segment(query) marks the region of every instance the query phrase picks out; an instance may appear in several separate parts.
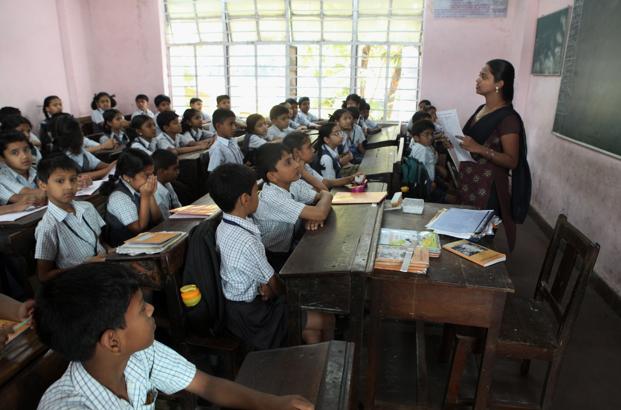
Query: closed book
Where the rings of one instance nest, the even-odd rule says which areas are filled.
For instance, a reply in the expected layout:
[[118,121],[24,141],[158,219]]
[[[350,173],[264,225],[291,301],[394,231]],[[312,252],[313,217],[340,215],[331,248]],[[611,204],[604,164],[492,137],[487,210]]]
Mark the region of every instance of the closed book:
[[387,193],[385,192],[359,192],[361,193],[353,192],[337,192],[334,196],[332,202],[333,205],[358,204],[375,204],[381,202],[386,197]]
[[176,214],[188,215],[205,216],[210,216],[216,213],[220,210],[218,206],[214,204],[207,205],[192,205],[184,206],[179,208],[173,209],[169,212]]
[[465,240],[462,240],[454,242],[442,246],[446,250],[462,257],[481,266],[486,267],[506,260],[506,255],[495,251],[478,244]]
[[172,232],[163,231],[159,232],[145,232],[138,235],[126,241],[124,245],[145,247],[152,246],[160,246],[177,237],[182,234],[179,232]]

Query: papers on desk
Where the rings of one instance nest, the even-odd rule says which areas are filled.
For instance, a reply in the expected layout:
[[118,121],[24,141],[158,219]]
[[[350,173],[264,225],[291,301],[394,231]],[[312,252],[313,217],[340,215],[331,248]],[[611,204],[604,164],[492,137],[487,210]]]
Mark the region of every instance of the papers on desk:
[[440,210],[426,226],[426,228],[433,230],[435,233],[454,237],[462,239],[469,239],[488,232],[490,224],[494,215],[494,210],[478,210],[454,208]]
[[3,222],[12,222],[26,216],[44,209],[48,207],[47,206],[43,206],[43,207],[34,208],[27,210],[19,212],[15,212],[2,215],[0,215],[0,223]]
[[452,144],[453,148],[448,149],[449,154],[458,169],[461,162],[475,162],[469,152],[462,148],[461,142],[457,137],[463,137],[463,133],[459,123],[458,115],[456,109],[440,111],[436,113],[438,120],[444,131],[444,133]]
[[76,197],[82,196],[86,196],[91,195],[100,188],[103,183],[107,181],[104,180],[96,180],[91,182],[93,183],[89,186],[79,190],[76,194]]
[[13,328],[13,333],[8,334],[8,339],[6,340],[5,347],[13,340],[18,336],[29,328],[31,320],[29,318],[21,323],[3,319],[0,319],[0,328]]
[[177,219],[206,218],[220,211],[220,209],[217,205],[213,204],[207,205],[190,205],[170,210],[171,214],[170,219]]
[[376,204],[382,201],[386,197],[387,193],[385,192],[337,192],[334,196],[332,202],[333,205],[358,204]]
[[154,254],[162,252],[170,248],[183,239],[187,238],[188,234],[184,232],[169,232],[163,231],[161,232],[145,232],[140,234],[135,237],[130,239],[120,246],[116,248],[116,253],[125,255]]
[[429,266],[429,258],[432,257],[436,258],[440,256],[441,249],[440,240],[437,234],[433,232],[382,228],[380,234],[374,268],[379,269],[424,274],[426,273]]

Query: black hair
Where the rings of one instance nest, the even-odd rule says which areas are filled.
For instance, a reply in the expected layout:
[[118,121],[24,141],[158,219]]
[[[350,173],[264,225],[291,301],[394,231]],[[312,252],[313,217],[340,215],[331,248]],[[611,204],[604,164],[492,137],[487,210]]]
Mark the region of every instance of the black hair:
[[21,115],[21,111],[17,108],[9,106],[5,106],[1,108],[0,109],[0,124],[4,122],[5,118],[16,115]]
[[216,98],[217,105],[218,104],[224,100],[230,100],[230,96],[228,95],[218,95]]
[[27,137],[22,133],[18,131],[9,131],[0,133],[0,156],[4,156],[4,152],[7,148],[9,144],[16,142],[25,142],[29,144]]
[[346,109],[350,112],[354,120],[357,120],[360,116],[360,110],[356,107],[350,107]]
[[191,98],[189,103],[190,105],[190,106],[195,103],[197,102],[201,102],[202,104],[202,99],[195,97],[193,98]]
[[276,165],[279,160],[281,160],[283,153],[288,153],[288,151],[282,143],[270,143],[268,144],[264,144],[256,150],[256,168],[259,177],[263,179],[264,183],[268,183],[270,182],[267,176],[268,172],[276,171]]
[[366,110],[370,110],[371,107],[367,101],[363,99],[364,100],[360,103],[359,110],[361,111]]
[[434,132],[435,128],[434,124],[431,120],[423,119],[414,123],[411,131],[412,135],[419,135],[423,132],[429,129],[433,130]]
[[118,114],[123,114],[118,110],[113,108],[105,111],[102,115],[104,120],[103,125],[103,130],[105,134],[110,134],[111,132],[111,128],[108,124],[108,122],[113,120]]
[[286,149],[293,154],[293,149],[301,149],[305,144],[310,142],[310,137],[306,133],[298,131],[294,131],[286,135],[282,142]]
[[284,101],[287,103],[291,105],[296,105],[297,107],[298,103],[295,98],[288,98]]
[[252,191],[257,179],[256,173],[250,168],[241,164],[227,163],[217,167],[210,174],[208,180],[208,190],[213,200],[223,212],[231,212],[235,207],[235,205],[240,196],[245,193],[251,195]]
[[436,110],[438,109],[434,106],[432,105],[428,105],[430,106],[426,107],[426,111],[428,112],[430,110]]
[[50,176],[53,172],[59,169],[61,170],[74,171],[78,174],[80,173],[80,169],[75,161],[74,161],[66,155],[62,153],[54,153],[42,159],[37,166],[37,178],[46,184]]
[[419,121],[425,119],[431,119],[431,115],[428,113],[424,111],[417,111],[412,117],[412,124],[414,124]]
[[104,262],[83,264],[70,269],[42,284],[37,295],[33,317],[36,324],[35,328],[40,340],[50,348],[59,353],[67,360],[83,362],[92,358],[98,343],[104,331],[126,327],[125,316],[132,297],[143,286],[147,285],[143,279],[128,267],[117,263]]
[[169,150],[161,149],[156,149],[151,155],[153,162],[155,173],[159,170],[164,170],[172,166],[177,164],[178,160],[177,155],[173,152]]
[[153,165],[153,161],[150,155],[139,149],[128,148],[120,154],[116,164],[115,174],[110,176],[108,180],[102,184],[99,190],[102,195],[106,196],[110,195],[123,175],[133,177],[144,170],[148,165]]
[[321,126],[319,130],[318,136],[314,144],[314,149],[318,156],[320,155],[322,148],[324,144],[324,138],[329,137],[337,123],[335,122],[328,122]]
[[63,152],[67,150],[77,153],[82,147],[84,137],[79,123],[72,115],[65,113],[57,113],[50,118],[49,130],[55,145],[55,149]]
[[257,124],[260,120],[264,120],[265,122],[265,118],[260,114],[256,113],[249,115],[246,119],[246,125],[247,135],[254,134],[255,132],[255,128]]
[[114,94],[110,94],[106,92],[100,92],[96,94],[95,94],[91,103],[91,107],[94,111],[98,108],[97,105],[98,101],[103,97],[107,97],[106,96],[110,99],[111,103],[111,107],[114,108],[117,104],[116,100],[114,99],[115,95]]
[[280,116],[285,114],[289,115],[289,109],[285,106],[281,104],[279,104],[272,107],[269,114],[270,118],[272,121]]
[[138,94],[135,98],[135,102],[139,101],[140,100],[144,100],[148,102],[149,100],[148,96],[144,94]]
[[191,129],[190,122],[192,118],[196,115],[200,115],[202,120],[202,115],[201,111],[191,108],[189,108],[184,111],[181,123],[182,131],[183,134]]
[[227,118],[234,118],[236,117],[235,113],[231,110],[227,109],[219,108],[213,112],[212,118],[212,122],[215,128],[216,124],[220,124],[224,122]]
[[430,100],[426,99],[422,99],[418,104],[418,105],[422,104],[427,105],[431,105],[431,104]]
[[162,102],[166,102],[170,103],[171,101],[171,99],[167,96],[162,94],[155,96],[154,103],[157,108]]
[[308,101],[310,104],[310,100],[309,97],[300,97],[298,101],[298,105],[300,105],[304,102]]
[[504,85],[501,89],[503,99],[507,102],[512,102],[514,94],[514,89],[515,71],[513,65],[508,61],[501,59],[493,59],[486,63],[489,67],[492,74],[496,82],[503,81]]
[[347,101],[351,100],[352,101],[353,101],[359,106],[362,100],[362,99],[359,95],[354,93],[355,94],[349,94],[343,102],[342,104],[342,108],[346,108],[347,106]]
[[32,124],[27,118],[20,115],[12,115],[4,118],[1,125],[0,130],[3,132],[9,131],[13,131],[22,124],[28,124],[32,131]]
[[164,127],[169,125],[173,120],[179,117],[174,111],[164,111],[166,112],[161,112],[157,117],[157,124],[160,129],[163,133],[164,131]]
[[346,109],[342,108],[334,111],[334,113],[329,117],[329,121],[337,123],[344,114],[350,112]]
[[50,118],[50,114],[46,111],[46,109],[50,104],[52,101],[56,99],[61,100],[60,97],[59,97],[55,95],[51,95],[44,98],[43,103],[42,110],[44,115],[46,119],[49,119]]
[[137,130],[141,128],[145,123],[153,119],[146,115],[139,114],[133,117],[130,123],[129,127],[126,128],[125,131],[126,134],[130,140],[130,146],[139,136],[138,132]]

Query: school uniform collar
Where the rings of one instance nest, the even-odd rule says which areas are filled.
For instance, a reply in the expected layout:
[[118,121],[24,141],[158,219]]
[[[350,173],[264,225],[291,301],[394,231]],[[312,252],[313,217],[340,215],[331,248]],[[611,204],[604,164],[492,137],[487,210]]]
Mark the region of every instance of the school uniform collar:
[[140,195],[140,192],[136,191],[133,187],[124,180],[121,177],[120,181],[121,183],[125,185],[125,186],[130,192],[133,196],[138,195]]
[[283,188],[275,184],[270,182],[266,182],[263,186],[261,193],[260,192],[261,195],[265,193],[270,194],[274,194],[282,196],[285,196],[289,198],[293,198],[294,197],[292,193],[290,191]]
[[22,184],[24,180],[29,184],[34,184],[35,179],[37,175],[36,167],[31,166],[28,171],[28,179],[24,178],[21,174],[18,173],[6,164],[2,164],[2,170],[7,173]]
[[222,137],[218,135],[216,135],[216,140],[215,142],[230,148],[231,147],[236,143],[234,142],[232,138],[230,139]]
[[[58,206],[53,203],[52,201],[48,201],[48,205],[47,212],[59,222],[64,221],[70,213],[64,210]],[[78,202],[74,200],[75,201],[71,201],[75,211],[75,215],[78,220],[82,220],[84,214],[86,209],[86,207]]]
[[338,152],[330,147],[329,145],[325,144],[324,145],[324,146],[329,154],[333,157],[336,158],[340,157],[339,156]]
[[150,142],[143,138],[143,137],[140,136],[136,139],[139,144],[148,149],[150,148],[151,144]]
[[173,145],[175,145],[175,139],[174,139],[169,135],[163,131],[162,131],[161,135],[165,138]]
[[260,231],[258,227],[251,218],[241,218],[237,216],[227,213],[223,213],[222,218],[234,223],[233,225],[236,224],[241,228],[245,229],[257,236],[260,237],[261,235]]

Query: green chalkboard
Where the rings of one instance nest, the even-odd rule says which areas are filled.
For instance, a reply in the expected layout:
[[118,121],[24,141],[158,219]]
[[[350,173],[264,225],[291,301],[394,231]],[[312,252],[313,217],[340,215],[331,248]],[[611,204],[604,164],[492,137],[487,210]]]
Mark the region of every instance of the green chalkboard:
[[575,0],[565,56],[560,90],[553,131],[558,135],[619,158],[621,158],[621,0]]
[[534,50],[533,55],[532,74],[539,75],[553,75],[560,76],[564,51],[566,44],[567,33],[569,25],[569,6],[554,13],[538,18]]

